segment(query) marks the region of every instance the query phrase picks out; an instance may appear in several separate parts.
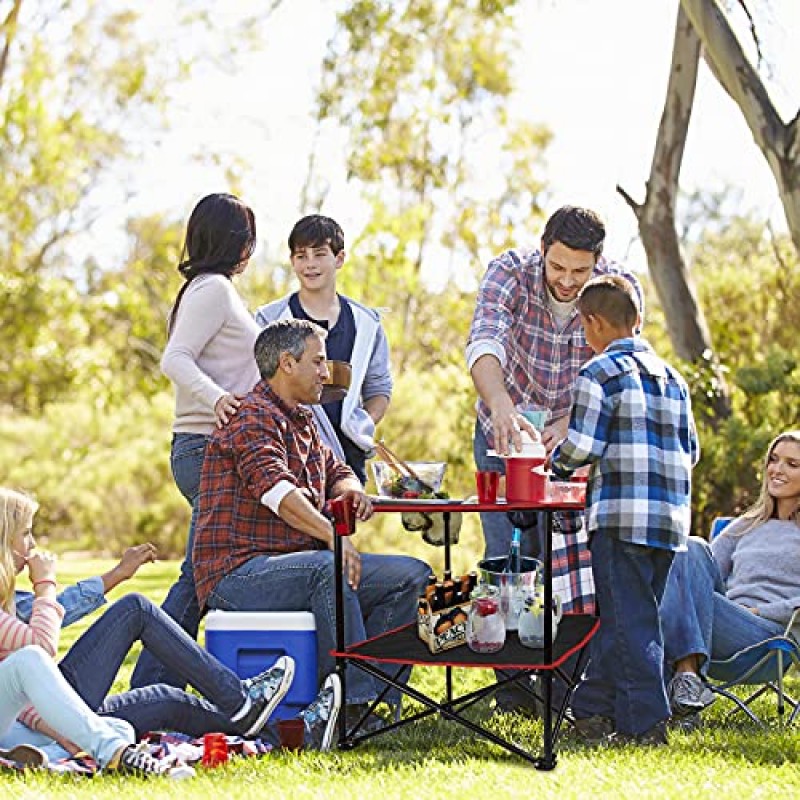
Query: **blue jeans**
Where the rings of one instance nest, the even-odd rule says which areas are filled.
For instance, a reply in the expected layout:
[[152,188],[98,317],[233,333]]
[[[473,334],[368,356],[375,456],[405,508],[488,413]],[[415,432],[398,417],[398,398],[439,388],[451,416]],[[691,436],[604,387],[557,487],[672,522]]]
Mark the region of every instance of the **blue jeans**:
[[[246,698],[246,691],[241,681],[233,672],[202,648],[169,617],[145,597],[130,593],[117,601],[75,642],[58,666],[62,674],[91,709],[97,709],[100,714],[126,719],[138,732],[155,728],[176,729],[175,703],[192,706],[191,696],[173,687],[160,684],[129,692],[107,706],[105,698],[134,642],[139,641],[184,682],[190,684],[214,705],[215,709],[228,720],[240,710]],[[121,709],[125,706],[127,714],[115,714],[110,709]],[[161,724],[155,725],[153,715],[157,713]],[[156,708],[139,703],[145,699]]]
[[573,696],[571,706],[576,718],[598,715],[612,719],[618,732],[631,735],[643,733],[670,716],[663,675],[663,646],[659,615],[659,607],[674,555],[672,551],[623,542],[602,531],[595,531],[589,543],[601,625],[589,645],[589,663]]
[[[726,659],[742,649],[757,644],[767,638],[782,634],[785,627],[776,622],[756,615],[726,597],[724,584],[708,543],[703,539],[690,537],[688,551],[676,554],[661,604],[660,615],[665,647],[665,670],[670,673],[675,662],[691,655],[700,655],[702,674],[707,672],[709,658]],[[755,652],[752,657],[754,664],[761,655]]]
[[[335,646],[335,584],[333,552],[326,550],[300,552],[277,556],[258,555],[222,579],[210,594],[208,600],[208,608],[232,611],[310,611],[315,615],[319,680],[334,670],[335,661],[330,652]],[[430,566],[412,557],[364,554],[361,559],[361,582],[355,592],[345,581],[344,598],[346,645],[369,638],[414,621],[417,613],[417,600],[427,582]],[[358,668],[347,666],[347,703],[365,703],[379,695],[378,682]]]
[[[201,473],[208,437],[202,434],[176,433],[173,437],[171,452],[171,466],[175,482],[182,494],[191,505],[192,511],[186,551],[177,582],[171,587],[161,607],[173,619],[193,638],[197,638],[201,615],[197,599],[193,574],[192,553]],[[146,648],[141,654],[132,674],[130,688],[139,688],[158,683],[165,683],[181,688],[185,688],[186,682],[156,659]]]

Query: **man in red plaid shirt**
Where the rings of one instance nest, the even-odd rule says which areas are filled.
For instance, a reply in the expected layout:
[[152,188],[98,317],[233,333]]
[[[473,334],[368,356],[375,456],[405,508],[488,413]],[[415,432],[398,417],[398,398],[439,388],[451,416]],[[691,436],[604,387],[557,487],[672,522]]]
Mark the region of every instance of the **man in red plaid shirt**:
[[[491,261],[480,285],[466,352],[467,363],[479,396],[474,441],[474,455],[477,469],[505,472],[503,459],[487,455],[487,449],[494,448],[499,454],[508,454],[511,448],[521,449],[520,429],[535,433],[518,409],[533,405],[549,411],[549,420],[540,434],[548,454],[566,434],[575,380],[581,367],[593,354],[586,341],[575,305],[580,288],[593,276],[610,273],[623,275],[635,288],[643,309],[642,289],[634,276],[602,257],[606,226],[592,210],[566,205],[555,212],[546,223],[538,251],[508,250]],[[567,611],[594,613],[594,593],[590,557],[580,514],[558,514],[553,539],[553,584]],[[486,559],[508,554],[513,526],[503,514],[481,513]],[[540,556],[540,534],[535,526],[522,530],[521,555]],[[497,701],[501,707],[516,705],[498,692]]]
[[[318,403],[327,374],[324,330],[308,320],[288,319],[268,324],[255,342],[255,356],[262,378],[244,399],[229,423],[214,433],[207,446],[202,470],[193,558],[197,594],[201,608],[244,611],[313,611],[316,621],[318,676],[322,678],[334,669],[335,615],[332,523],[323,512],[327,499],[351,498],[358,518],[365,521],[372,515],[372,505],[355,473],[323,444],[308,405]],[[415,620],[418,597],[425,586],[431,567],[411,557],[359,553],[348,537],[342,541],[345,576],[345,627],[347,643],[364,640]],[[348,669],[346,704],[362,706],[379,694],[375,680],[360,669]]]

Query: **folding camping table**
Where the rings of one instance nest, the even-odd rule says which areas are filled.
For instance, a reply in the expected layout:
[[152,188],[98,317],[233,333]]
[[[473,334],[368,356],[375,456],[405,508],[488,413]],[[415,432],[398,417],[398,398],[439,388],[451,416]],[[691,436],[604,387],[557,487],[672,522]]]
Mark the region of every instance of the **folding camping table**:
[[[352,664],[387,685],[363,717],[349,728],[345,713],[340,716],[338,732],[339,748],[351,748],[361,742],[437,713],[532,763],[539,770],[552,770],[556,764],[555,746],[562,727],[571,692],[577,682],[579,665],[569,675],[561,668],[572,654],[582,652],[598,628],[598,618],[584,614],[565,614],[560,622],[556,641],[552,642],[552,614],[545,614],[545,646],[542,650],[523,647],[514,633],[510,633],[502,650],[491,654],[477,654],[463,646],[433,655],[417,635],[415,622],[382,635],[346,646],[343,607],[342,540],[336,534],[334,545],[336,572],[336,647],[333,653],[346,698],[346,664]],[[490,695],[502,686],[525,680],[535,674],[541,677],[544,733],[542,752],[537,756],[469,719],[463,712],[479,700]],[[545,608],[552,608],[552,536],[554,511],[582,511],[583,503],[558,501],[537,503],[525,502],[470,503],[456,501],[373,498],[375,513],[394,513],[406,511],[436,512],[444,515],[445,539],[445,570],[450,570],[450,517],[453,512],[481,512],[503,513],[520,510],[545,512],[546,524],[543,559]],[[392,686],[423,705],[425,709],[376,729],[362,730],[363,722]],[[444,668],[446,679],[446,698],[442,703],[401,681],[402,672],[414,664]],[[464,695],[453,695],[452,667],[491,669],[500,670],[500,676],[488,686]],[[568,687],[560,707],[552,709],[552,692],[554,672]]]

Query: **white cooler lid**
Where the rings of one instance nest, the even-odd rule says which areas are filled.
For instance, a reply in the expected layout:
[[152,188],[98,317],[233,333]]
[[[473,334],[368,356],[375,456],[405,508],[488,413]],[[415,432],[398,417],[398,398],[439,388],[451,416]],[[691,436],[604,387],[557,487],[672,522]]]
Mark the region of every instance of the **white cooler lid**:
[[277,630],[312,631],[316,630],[314,615],[310,612],[305,611],[285,612],[247,612],[212,610],[206,615],[206,630]]

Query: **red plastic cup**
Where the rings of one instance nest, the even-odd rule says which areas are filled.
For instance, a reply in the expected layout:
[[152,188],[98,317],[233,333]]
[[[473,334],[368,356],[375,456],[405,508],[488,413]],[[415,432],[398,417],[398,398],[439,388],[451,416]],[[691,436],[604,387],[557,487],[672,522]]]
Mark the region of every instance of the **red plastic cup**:
[[305,726],[303,720],[294,718],[296,719],[286,719],[278,721],[278,730],[281,746],[283,748],[292,751],[299,751],[303,749],[304,743]]
[[476,483],[478,499],[480,503],[496,503],[500,476],[500,473],[496,471],[476,471]]
[[334,524],[335,530],[338,535],[351,535],[355,533],[356,527],[356,518],[354,504],[349,498],[338,498],[329,501],[329,505]]
[[226,763],[228,760],[228,748],[226,735],[222,733],[208,733],[203,736],[203,754],[201,762],[204,767],[216,767]]

